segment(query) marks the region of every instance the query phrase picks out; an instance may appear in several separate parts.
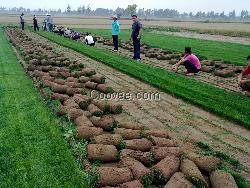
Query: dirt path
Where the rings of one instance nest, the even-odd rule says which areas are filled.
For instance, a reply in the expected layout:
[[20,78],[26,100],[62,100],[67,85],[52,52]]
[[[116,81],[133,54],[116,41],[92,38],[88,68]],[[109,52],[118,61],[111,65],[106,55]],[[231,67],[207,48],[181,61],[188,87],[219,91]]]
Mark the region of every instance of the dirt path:
[[[102,73],[107,79],[107,83],[117,92],[122,92],[134,94],[141,92],[147,93],[154,92],[160,94],[161,100],[140,100],[133,98],[135,100],[129,100],[119,101],[123,104],[129,118],[139,122],[150,128],[165,128],[171,130],[173,135],[180,140],[185,141],[202,141],[210,144],[217,150],[223,151],[229,154],[231,154],[241,162],[247,169],[245,176],[250,180],[250,132],[241,126],[221,118],[209,113],[179,99],[175,98],[148,85],[101,63],[86,57],[86,56],[50,42],[43,38],[33,33],[27,33],[37,40],[44,40],[53,45],[56,49],[65,53],[69,57],[80,61],[88,66],[97,70],[97,72]],[[128,118],[123,116],[121,117],[118,116],[117,119]]]
[[157,31],[152,31],[152,33],[163,34],[177,36],[182,37],[193,38],[197,39],[208,40],[224,42],[235,43],[247,45],[250,45],[250,38],[246,37],[235,37],[219,35],[203,34],[192,32],[185,31],[177,32],[158,31]]

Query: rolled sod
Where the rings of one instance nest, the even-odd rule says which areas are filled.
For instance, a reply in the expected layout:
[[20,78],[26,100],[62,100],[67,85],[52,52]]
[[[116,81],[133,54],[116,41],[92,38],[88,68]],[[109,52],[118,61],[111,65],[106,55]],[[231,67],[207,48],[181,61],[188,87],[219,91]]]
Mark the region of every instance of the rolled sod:
[[111,145],[95,144],[89,144],[87,147],[88,159],[91,160],[99,160],[105,162],[115,162],[117,159],[118,151],[115,146]]

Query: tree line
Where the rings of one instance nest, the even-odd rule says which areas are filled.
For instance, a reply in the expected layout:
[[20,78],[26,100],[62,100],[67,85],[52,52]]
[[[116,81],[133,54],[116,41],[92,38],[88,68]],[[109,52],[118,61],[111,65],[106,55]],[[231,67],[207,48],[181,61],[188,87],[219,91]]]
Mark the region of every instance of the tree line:
[[102,8],[92,9],[89,5],[85,6],[85,5],[80,6],[76,9],[72,9],[72,8],[69,4],[65,10],[57,9],[58,10],[52,9],[48,10],[39,8],[39,9],[32,10],[28,8],[21,7],[17,8],[18,7],[10,8],[8,9],[4,7],[0,7],[0,13],[10,13],[15,14],[15,13],[38,14],[44,14],[48,13],[55,14],[77,15],[90,16],[108,16],[116,14],[120,17],[128,17],[134,14],[136,14],[141,17],[148,18],[152,18],[156,17],[161,18],[185,18],[208,19],[232,19],[230,20],[239,19],[245,20],[250,18],[250,12],[247,10],[242,10],[238,16],[235,10],[233,10],[226,15],[224,11],[220,12],[211,11],[207,12],[199,11],[195,13],[191,12],[185,12],[181,13],[177,10],[173,9],[148,9],[140,8],[135,4],[132,5],[128,5],[127,8],[121,8],[119,7],[115,10]]

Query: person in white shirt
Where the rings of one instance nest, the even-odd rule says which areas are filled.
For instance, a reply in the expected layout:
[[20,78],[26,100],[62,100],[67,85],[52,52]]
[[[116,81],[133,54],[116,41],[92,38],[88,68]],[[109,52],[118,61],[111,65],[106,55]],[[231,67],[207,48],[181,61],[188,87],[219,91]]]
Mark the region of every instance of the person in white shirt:
[[85,43],[90,46],[95,46],[95,42],[96,42],[94,38],[93,39],[93,35],[92,37],[90,33],[87,33],[85,39]]

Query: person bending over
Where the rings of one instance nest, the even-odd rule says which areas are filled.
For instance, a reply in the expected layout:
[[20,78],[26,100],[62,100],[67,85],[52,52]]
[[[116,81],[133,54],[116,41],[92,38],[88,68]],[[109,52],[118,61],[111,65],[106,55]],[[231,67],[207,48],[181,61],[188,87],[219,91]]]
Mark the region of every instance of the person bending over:
[[246,90],[250,91],[250,54],[247,58],[247,63],[248,65],[242,72],[239,76],[239,83],[240,87],[244,88],[242,89],[244,90]]
[[192,51],[191,47],[186,47],[185,50],[185,54],[183,58],[176,64],[172,67],[173,71],[177,72],[179,67],[179,66],[184,65],[187,70],[186,74],[187,76],[191,76],[194,75],[194,74],[199,72],[201,68],[201,64],[199,59],[198,58],[198,57],[193,54],[192,55]]
[[92,37],[90,33],[87,33],[85,39],[85,44],[89,45],[90,46],[95,46],[96,41],[93,37],[93,35]]

